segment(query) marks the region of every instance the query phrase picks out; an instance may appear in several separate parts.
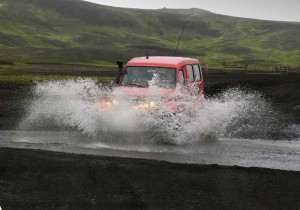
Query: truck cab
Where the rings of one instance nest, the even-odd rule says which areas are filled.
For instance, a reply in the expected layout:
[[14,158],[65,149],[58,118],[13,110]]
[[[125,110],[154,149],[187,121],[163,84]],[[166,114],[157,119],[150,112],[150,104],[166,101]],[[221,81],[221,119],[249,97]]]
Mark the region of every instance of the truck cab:
[[172,89],[179,85],[179,86],[186,87],[189,91],[191,93],[195,95],[202,95],[204,89],[203,76],[201,66],[197,59],[181,57],[153,56],[149,57],[139,57],[131,59],[127,64],[124,69],[122,69],[117,79],[117,83],[119,86],[147,88],[155,76],[157,78],[156,85],[163,88]]
[[104,107],[112,108],[118,106],[121,97],[122,98],[133,102],[133,107],[137,109],[150,109],[163,110],[174,113],[181,109],[186,111],[186,108],[179,108],[182,107],[194,107],[191,109],[197,109],[198,106],[204,98],[203,92],[204,88],[203,77],[201,66],[197,59],[180,57],[156,56],[147,57],[139,57],[131,59],[123,69],[122,63],[118,61],[119,68],[119,72],[116,79],[117,85],[111,95],[114,100],[107,101],[103,100],[101,103],[103,108]]

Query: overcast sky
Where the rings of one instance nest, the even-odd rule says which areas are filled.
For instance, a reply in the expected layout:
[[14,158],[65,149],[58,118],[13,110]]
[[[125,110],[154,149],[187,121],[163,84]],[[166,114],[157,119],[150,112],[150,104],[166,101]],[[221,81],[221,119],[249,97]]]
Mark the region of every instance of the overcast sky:
[[300,0],[85,0],[96,3],[113,6],[122,7],[138,8],[153,9],[164,8],[162,7],[171,8],[198,8],[207,10],[215,13],[233,16],[241,17],[245,17],[259,19],[273,20],[290,21],[295,21],[300,22]]

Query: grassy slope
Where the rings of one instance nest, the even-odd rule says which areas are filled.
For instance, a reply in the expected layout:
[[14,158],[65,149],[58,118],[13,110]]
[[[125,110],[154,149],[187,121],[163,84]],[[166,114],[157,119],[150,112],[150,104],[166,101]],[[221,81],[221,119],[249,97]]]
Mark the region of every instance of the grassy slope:
[[185,29],[179,48],[178,55],[198,57],[211,67],[219,67],[224,61],[228,62],[249,63],[255,65],[263,65],[286,64],[298,66],[300,58],[300,35],[300,23],[293,23],[244,19],[218,15],[197,9],[183,10],[171,10],[165,9],[155,10],[122,9],[98,5],[77,0],[0,0],[0,60],[15,62],[49,62],[106,64],[117,59],[127,60],[132,57],[146,54],[148,18],[150,18],[149,37],[149,55],[173,55],[183,24]]

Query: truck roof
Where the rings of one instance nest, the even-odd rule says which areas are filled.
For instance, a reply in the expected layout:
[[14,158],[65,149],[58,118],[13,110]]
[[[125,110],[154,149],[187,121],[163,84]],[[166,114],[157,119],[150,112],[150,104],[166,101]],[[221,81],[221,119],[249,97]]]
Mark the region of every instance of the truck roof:
[[168,67],[179,68],[187,64],[198,64],[199,62],[197,59],[182,57],[161,56],[149,56],[148,58],[144,57],[137,57],[130,60],[127,64],[127,66],[151,66]]

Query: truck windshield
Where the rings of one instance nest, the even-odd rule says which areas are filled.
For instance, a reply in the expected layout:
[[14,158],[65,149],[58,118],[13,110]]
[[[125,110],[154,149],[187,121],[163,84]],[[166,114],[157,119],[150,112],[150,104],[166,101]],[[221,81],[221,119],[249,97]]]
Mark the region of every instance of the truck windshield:
[[130,67],[127,67],[124,73],[122,78],[121,85],[132,86],[145,87],[149,86],[149,82],[151,83],[153,80],[153,84],[158,86],[161,87],[168,88],[175,87],[176,85],[176,72],[175,68],[153,67],[134,67],[128,66]]

